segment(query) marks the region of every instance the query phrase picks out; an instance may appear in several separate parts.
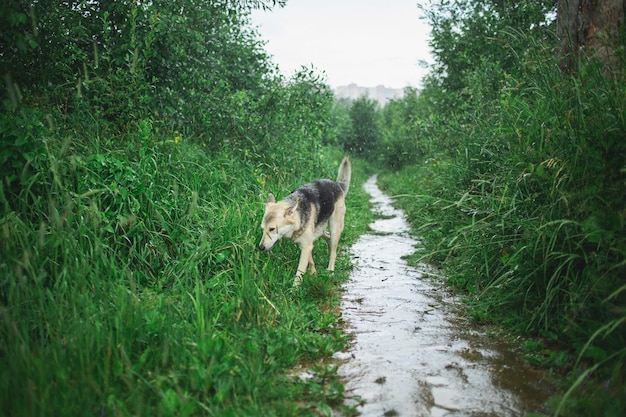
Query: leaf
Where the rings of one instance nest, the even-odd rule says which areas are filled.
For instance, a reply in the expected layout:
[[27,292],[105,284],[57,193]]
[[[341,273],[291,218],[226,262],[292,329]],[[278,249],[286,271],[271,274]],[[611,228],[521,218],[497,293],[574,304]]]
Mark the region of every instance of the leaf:
[[180,400],[178,395],[175,391],[170,388],[163,395],[161,402],[161,408],[165,415],[175,415],[179,408],[180,404]]
[[215,261],[217,263],[221,263],[225,261],[230,255],[230,251],[228,250],[223,250],[217,253]]

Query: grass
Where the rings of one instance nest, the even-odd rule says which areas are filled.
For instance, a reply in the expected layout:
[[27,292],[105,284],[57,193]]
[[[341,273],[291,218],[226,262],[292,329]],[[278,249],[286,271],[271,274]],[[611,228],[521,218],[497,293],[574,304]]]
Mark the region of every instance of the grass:
[[607,77],[595,62],[580,63],[583,79],[563,74],[554,65],[544,64],[531,67],[537,72],[506,87],[498,98],[481,108],[473,108],[474,114],[459,114],[459,122],[451,115],[437,135],[458,138],[458,147],[452,150],[439,144],[437,136],[420,138],[434,151],[418,164],[379,176],[381,187],[394,196],[425,243],[424,249],[414,255],[414,260],[431,262],[443,266],[449,284],[464,294],[470,314],[479,322],[497,322],[514,332],[539,341],[533,352],[525,352],[535,365],[550,367],[555,373],[567,375],[568,386],[553,408],[555,415],[623,415],[626,408],[626,375],[625,290],[624,166],[626,153],[623,140],[626,103],[623,92],[623,73]]
[[[300,289],[291,289],[298,254],[296,246],[285,240],[269,253],[258,252],[259,226],[267,191],[280,195],[304,180],[325,176],[334,178],[342,154],[328,150],[314,156],[315,169],[301,170],[314,164],[295,161],[288,168],[233,152],[207,155],[199,145],[147,136],[124,147],[98,139],[50,136],[46,143],[44,168],[22,179],[28,182],[17,189],[0,189],[0,301],[0,415],[157,415],[161,416],[222,415],[317,415],[332,406],[340,407],[343,390],[333,372],[318,372],[311,380],[290,376],[288,371],[300,362],[315,363],[346,347],[346,338],[337,309],[336,286],[346,278],[351,264],[345,252],[340,253],[337,272],[306,276]],[[347,201],[348,213],[341,247],[345,248],[366,230],[368,201],[360,185],[365,179],[365,165],[353,160],[353,181]],[[315,257],[321,266],[328,260],[323,244],[317,243]]]

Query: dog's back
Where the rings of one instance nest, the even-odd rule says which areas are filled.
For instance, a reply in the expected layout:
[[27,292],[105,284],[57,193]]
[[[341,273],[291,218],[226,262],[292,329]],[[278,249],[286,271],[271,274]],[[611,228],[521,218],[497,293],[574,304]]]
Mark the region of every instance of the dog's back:
[[344,188],[340,183],[326,179],[320,179],[302,185],[285,197],[284,201],[297,204],[301,224],[305,227],[309,220],[313,211],[315,213],[314,226],[318,226],[326,223],[334,211],[335,205],[339,198],[345,195]]
[[303,203],[298,205],[298,208],[302,224],[307,224],[313,209],[316,217],[314,223],[315,227],[326,223],[334,212],[336,203],[347,195],[351,178],[351,167],[349,159],[346,156],[341,162],[338,173],[337,181],[325,179],[318,179],[302,185],[285,197],[284,201]]

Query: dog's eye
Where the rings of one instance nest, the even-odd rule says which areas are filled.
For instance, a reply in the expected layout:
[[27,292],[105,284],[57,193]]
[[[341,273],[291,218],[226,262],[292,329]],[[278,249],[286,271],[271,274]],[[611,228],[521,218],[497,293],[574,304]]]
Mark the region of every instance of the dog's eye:
[[273,232],[277,229],[275,227],[271,227],[267,230],[269,230],[269,232]]

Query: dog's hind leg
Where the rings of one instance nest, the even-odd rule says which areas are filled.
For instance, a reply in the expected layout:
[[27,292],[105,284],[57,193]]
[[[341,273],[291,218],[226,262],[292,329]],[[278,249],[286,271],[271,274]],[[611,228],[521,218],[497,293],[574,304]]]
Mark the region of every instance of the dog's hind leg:
[[336,259],[338,243],[344,226],[344,219],[346,208],[344,204],[340,204],[336,206],[333,216],[329,220],[330,237],[327,240],[329,248],[329,258],[328,271],[334,271]]
[[329,243],[329,261],[328,268],[326,268],[330,271],[334,271],[334,268],[336,260],[336,253],[339,239],[337,235],[333,236],[334,235],[331,235],[331,239]]
[[[332,260],[332,256],[333,252],[336,253],[336,250],[337,244],[334,244],[330,233],[326,231],[323,232],[322,236],[326,242],[329,252],[329,266],[327,269],[332,271],[331,266],[331,261],[334,268],[334,262],[336,261]],[[329,223],[329,227],[333,227]],[[334,247],[335,249],[332,248]]]

